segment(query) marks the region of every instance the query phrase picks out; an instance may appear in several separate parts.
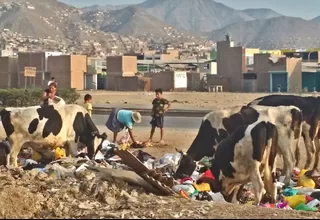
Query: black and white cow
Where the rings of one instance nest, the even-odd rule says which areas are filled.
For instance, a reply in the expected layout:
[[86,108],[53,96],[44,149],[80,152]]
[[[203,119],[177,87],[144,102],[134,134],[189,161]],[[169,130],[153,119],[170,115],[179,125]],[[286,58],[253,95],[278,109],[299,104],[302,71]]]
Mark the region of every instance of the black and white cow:
[[[260,203],[262,197],[266,191],[271,198],[272,203],[276,202],[277,189],[275,176],[278,136],[278,132],[275,125],[267,121],[259,121],[250,125],[240,126],[228,137],[218,144],[214,157],[212,161],[211,171],[215,178],[217,188],[211,190],[215,192],[219,191],[226,197],[234,193],[233,196],[232,203],[237,203],[237,194],[240,187],[248,182],[252,182],[255,196],[254,204],[257,205]],[[261,178],[261,173],[264,178]]]
[[[314,164],[312,171],[316,171],[319,163],[320,149],[319,139],[320,137],[319,125],[320,115],[320,97],[305,97],[290,95],[268,95],[270,96],[261,97],[254,100],[247,105],[250,106],[256,105],[267,106],[288,106],[292,105],[298,107],[302,111],[303,115],[302,134],[304,141],[307,153],[307,158],[306,163],[304,169],[310,169],[313,155],[315,159]],[[300,159],[300,153],[298,149],[296,152],[296,166],[298,166]]]
[[193,161],[197,161],[205,156],[212,157],[215,153],[214,147],[223,140],[237,128],[243,125],[248,125],[258,121],[267,121],[276,125],[281,136],[282,137],[279,142],[279,153],[283,154],[284,164],[285,181],[286,186],[290,183],[290,179],[295,160],[293,152],[293,148],[297,148],[301,134],[302,113],[297,107],[293,106],[268,107],[260,106],[254,106],[250,107],[244,106],[237,113],[231,114],[238,109],[234,108],[229,110],[221,110],[212,112],[206,115],[203,120],[197,135],[187,152],[182,155],[175,177],[180,178],[185,175],[190,176],[193,172],[195,168]]
[[100,142],[106,138],[106,134],[100,135],[98,130],[88,113],[82,106],[72,104],[68,105],[62,105],[56,106],[52,105],[46,106],[36,106],[21,108],[5,108],[0,112],[2,123],[6,133],[9,142],[11,146],[10,158],[11,165],[17,167],[17,157],[23,144],[29,141],[37,143],[45,147],[48,146],[50,147],[65,146],[68,155],[76,156],[78,143],[81,143],[87,146],[88,150],[88,155],[91,159],[94,154],[94,150],[99,146]]

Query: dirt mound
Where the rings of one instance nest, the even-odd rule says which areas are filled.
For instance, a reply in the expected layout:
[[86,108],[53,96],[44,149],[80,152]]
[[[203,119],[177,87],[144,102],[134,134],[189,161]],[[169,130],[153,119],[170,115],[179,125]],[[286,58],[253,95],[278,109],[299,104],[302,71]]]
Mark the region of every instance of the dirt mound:
[[213,218],[267,218],[308,218],[319,218],[320,214],[316,213],[312,213],[263,208],[246,205],[240,207],[235,205],[206,202],[193,201],[175,197],[163,197],[154,195],[146,192],[141,188],[131,186],[121,180],[111,178],[106,181],[96,178],[89,180],[85,178],[81,180],[69,177],[63,180],[56,179],[56,177],[36,170],[26,171],[19,169],[8,171],[4,171],[0,172],[0,218]]

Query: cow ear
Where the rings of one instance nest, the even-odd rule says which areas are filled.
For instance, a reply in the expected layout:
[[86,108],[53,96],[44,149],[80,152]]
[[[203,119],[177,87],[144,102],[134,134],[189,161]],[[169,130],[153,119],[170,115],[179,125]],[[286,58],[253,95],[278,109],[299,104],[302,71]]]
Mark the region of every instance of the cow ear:
[[182,155],[186,155],[186,153],[185,153],[181,150],[177,150],[179,149],[175,148],[176,152],[180,153]]

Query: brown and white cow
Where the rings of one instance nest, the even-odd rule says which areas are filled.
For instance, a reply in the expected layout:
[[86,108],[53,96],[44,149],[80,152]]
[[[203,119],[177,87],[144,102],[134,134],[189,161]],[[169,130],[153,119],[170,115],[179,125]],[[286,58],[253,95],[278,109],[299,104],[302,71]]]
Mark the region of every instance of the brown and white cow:
[[9,142],[11,146],[10,157],[12,166],[17,166],[17,157],[23,144],[30,141],[37,143],[45,147],[62,146],[66,146],[67,154],[72,156],[76,156],[78,143],[82,143],[87,146],[89,159],[93,157],[94,151],[105,138],[106,140],[106,134],[100,135],[98,130],[88,113],[82,106],[72,104],[68,105],[62,105],[36,106],[20,108],[5,108],[0,112],[2,123],[6,133]]
[[[314,97],[310,96],[308,97],[304,97],[292,95],[271,95],[258,98],[249,103],[248,106],[253,106],[257,105],[266,106],[296,106],[302,111],[303,115],[302,134],[304,141],[307,153],[307,159],[304,168],[309,170],[311,167],[312,158],[314,155],[314,165],[312,169],[313,172],[317,170],[319,162],[320,152],[320,145],[319,141],[320,135],[319,125],[320,119],[320,97]],[[296,166],[298,166],[300,159],[300,153],[298,149],[296,152]]]
[[197,135],[191,146],[186,153],[182,155],[175,177],[179,178],[185,175],[190,176],[195,168],[193,161],[197,161],[205,156],[212,157],[215,153],[214,146],[215,146],[231,134],[237,127],[244,125],[248,125],[258,121],[268,121],[276,126],[281,136],[278,147],[279,151],[283,156],[284,161],[285,183],[287,185],[289,184],[292,170],[293,169],[295,160],[293,152],[293,148],[297,148],[301,134],[302,113],[297,107],[293,106],[268,107],[260,106],[250,106],[252,107],[243,106],[238,113],[227,115],[238,108],[234,108],[229,110],[220,110],[212,112],[206,115],[203,120],[201,126]]

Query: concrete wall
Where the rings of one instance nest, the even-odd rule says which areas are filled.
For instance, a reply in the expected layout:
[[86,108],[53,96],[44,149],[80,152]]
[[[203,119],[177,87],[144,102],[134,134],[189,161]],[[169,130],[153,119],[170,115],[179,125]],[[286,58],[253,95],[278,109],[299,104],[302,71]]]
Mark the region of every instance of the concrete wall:
[[203,89],[203,78],[205,74],[206,73],[189,72],[187,74],[187,79],[188,83],[187,88],[188,91],[202,91]]
[[270,84],[269,67],[269,60],[270,54],[255,54],[254,57],[254,71],[257,75],[257,91],[260,92],[269,92],[270,88]]
[[231,82],[230,78],[224,77],[225,76],[213,75],[207,75],[207,86],[214,85],[222,85],[223,87],[223,91],[226,92],[224,91],[229,91],[231,90],[230,86],[231,88]]
[[[71,56],[67,55],[62,55],[64,56],[52,56],[48,57],[48,72],[50,73],[50,77],[55,77],[58,83],[58,86],[61,88],[70,88],[71,84]],[[47,84],[49,82],[46,82],[46,86]]]
[[8,88],[9,86],[9,57],[0,57],[0,79],[1,77],[0,84],[0,88]]
[[83,55],[71,55],[71,74],[70,72],[71,78],[71,88],[74,88],[78,90],[83,90],[84,88],[84,75],[87,71],[87,56]]
[[12,88],[18,88],[18,59],[16,56],[15,58],[11,57],[10,59],[9,57],[9,71],[10,77],[9,77],[11,81],[9,82],[9,86]]
[[230,85],[230,90],[234,92],[238,91],[242,91],[242,73],[245,72],[246,67],[245,66],[245,49],[241,47],[230,47],[231,43],[228,41],[220,41],[222,42],[217,42],[217,72],[219,76],[230,78],[231,86]]
[[137,67],[137,57],[135,56],[123,56],[122,59],[122,76],[136,76],[134,75],[138,72]]
[[174,72],[172,71],[163,71],[165,72],[160,72],[154,75],[153,76],[151,82],[151,90],[154,91],[158,88],[162,88],[163,91],[169,91],[174,89]]
[[287,58],[287,68],[289,84],[288,91],[293,93],[296,92],[301,92],[302,90],[302,59],[300,58]]
[[289,80],[288,85],[288,92],[300,92],[302,89],[302,62],[301,58],[287,58],[283,56],[272,56],[269,54],[255,54],[254,68],[254,72],[257,73],[257,92],[270,92],[270,76],[269,72],[275,72],[279,71],[288,72],[288,76]]
[[[18,68],[19,70],[18,87],[19,85],[23,89],[25,85],[25,81],[27,83],[27,87],[35,86],[38,87],[44,87],[45,85],[44,79],[45,65],[45,52],[37,52],[23,53],[19,52],[18,54],[19,64]],[[29,77],[25,78],[24,75],[24,67],[36,67],[36,77]]]
[[107,90],[116,91],[137,91],[142,90],[144,89],[144,85],[143,80],[139,80],[139,77],[135,76],[131,77],[113,76],[107,75]]
[[0,88],[16,88],[18,84],[18,60],[17,58],[9,57],[0,57]]
[[107,57],[107,71],[108,75],[113,75],[117,76],[122,75],[122,56],[111,56]]
[[137,57],[135,56],[109,56],[111,57],[107,57],[107,71],[108,75],[119,76],[135,76],[135,73],[137,73]]
[[254,56],[254,54],[259,54],[260,53],[260,49],[258,48],[245,48],[245,52],[246,56]]

